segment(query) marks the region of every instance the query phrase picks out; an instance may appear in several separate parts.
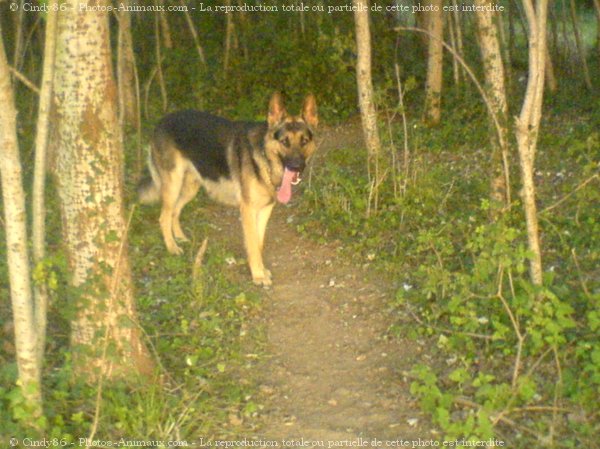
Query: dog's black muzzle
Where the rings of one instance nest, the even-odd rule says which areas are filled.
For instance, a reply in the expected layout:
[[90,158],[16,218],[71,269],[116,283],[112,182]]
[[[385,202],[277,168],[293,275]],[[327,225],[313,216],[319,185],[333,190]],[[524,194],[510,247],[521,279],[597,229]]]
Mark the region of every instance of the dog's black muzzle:
[[284,158],[283,163],[286,168],[291,171],[296,171],[294,172],[302,173],[306,165],[304,158],[300,157],[291,157],[289,158]]

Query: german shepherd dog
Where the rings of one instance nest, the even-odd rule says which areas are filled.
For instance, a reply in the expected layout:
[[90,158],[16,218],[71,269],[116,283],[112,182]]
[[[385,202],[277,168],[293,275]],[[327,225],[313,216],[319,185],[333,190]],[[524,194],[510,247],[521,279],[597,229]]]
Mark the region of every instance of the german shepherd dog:
[[167,250],[175,255],[183,253],[175,240],[187,240],[180,223],[180,214],[185,205],[194,198],[200,186],[204,187],[210,197],[223,204],[239,207],[248,262],[254,284],[267,286],[272,284],[270,271],[265,268],[262,255],[266,227],[276,201],[286,204],[292,197],[292,185],[297,184],[307,161],[315,150],[315,131],[318,124],[317,105],[313,95],[306,96],[300,116],[288,115],[281,95],[275,92],[270,98],[266,122],[257,123],[232,121],[204,112],[189,110],[172,113],[164,117],[156,127],[152,141],[148,163],[151,179],[142,182],[137,190],[142,203],[163,201],[159,222]]

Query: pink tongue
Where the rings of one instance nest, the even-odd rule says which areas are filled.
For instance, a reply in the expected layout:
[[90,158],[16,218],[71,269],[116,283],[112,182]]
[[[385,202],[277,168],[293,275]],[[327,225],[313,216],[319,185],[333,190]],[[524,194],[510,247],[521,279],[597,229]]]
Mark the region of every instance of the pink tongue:
[[278,201],[284,204],[288,203],[292,196],[292,183],[295,179],[297,175],[297,172],[291,171],[285,168],[281,185],[277,193],[277,197]]

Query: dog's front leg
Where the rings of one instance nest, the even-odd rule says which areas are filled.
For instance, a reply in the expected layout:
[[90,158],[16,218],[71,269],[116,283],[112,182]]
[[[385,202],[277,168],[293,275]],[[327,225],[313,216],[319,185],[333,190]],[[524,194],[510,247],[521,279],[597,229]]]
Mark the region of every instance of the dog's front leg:
[[260,209],[257,214],[257,228],[259,239],[260,250],[262,254],[264,246],[264,242],[266,230],[267,225],[271,214],[275,204],[274,202]]
[[258,285],[268,286],[272,284],[270,272],[264,268],[262,256],[262,247],[261,236],[258,227],[259,209],[242,202],[240,208],[244,238],[248,262],[254,283]]

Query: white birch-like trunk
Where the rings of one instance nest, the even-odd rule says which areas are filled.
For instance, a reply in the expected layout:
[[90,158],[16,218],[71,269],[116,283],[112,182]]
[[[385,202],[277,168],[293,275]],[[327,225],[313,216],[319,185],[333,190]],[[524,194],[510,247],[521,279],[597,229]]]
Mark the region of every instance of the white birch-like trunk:
[[152,366],[137,325],[126,243],[126,226],[122,201],[123,155],[117,119],[115,85],[112,74],[109,38],[108,17],[105,12],[88,12],[80,7],[81,0],[68,0],[68,10],[60,14],[56,66],[55,98],[57,103],[59,151],[56,170],[61,207],[64,240],[67,247],[73,286],[80,291],[76,306],[77,315],[72,324],[71,345],[85,350],[75,352],[80,374],[95,377],[99,374],[111,377],[125,374],[148,373]]
[[377,117],[373,93],[371,55],[371,40],[370,36],[368,2],[357,0],[353,0],[356,36],[357,56],[356,74],[358,95],[363,131],[368,153],[368,162],[372,191],[370,197],[374,200],[375,209],[377,209],[378,197],[377,193],[380,182],[379,175],[379,158],[381,151],[381,147],[377,125]]
[[516,133],[522,181],[522,189],[521,193],[525,215],[529,249],[532,255],[530,262],[530,276],[533,284],[541,286],[543,282],[543,274],[536,201],[536,192],[534,178],[535,156],[542,112],[542,105],[544,85],[546,46],[546,31],[548,0],[537,0],[534,5],[531,0],[522,0],[528,25],[528,42],[529,68],[528,79],[525,96],[520,114],[516,121]]
[[6,240],[11,302],[14,323],[16,354],[20,387],[23,395],[35,416],[41,416],[42,409],[41,388],[41,367],[38,356],[31,283],[31,273],[28,254],[28,243],[27,238],[25,198],[16,129],[16,111],[7,58],[2,38],[0,41],[0,174],[2,190]]
[[[139,100],[136,95],[135,68],[135,59],[131,31],[131,12],[127,11],[118,11],[118,28],[119,28],[117,45],[118,49],[117,56],[117,74],[119,98],[119,120],[121,124],[131,126],[135,125],[137,120],[138,102]],[[129,5],[129,0],[125,0],[125,4]]]
[[[490,101],[491,113],[496,115],[499,126],[497,130],[497,140],[493,139],[495,144],[492,157],[493,169],[491,183],[491,195],[493,199],[508,206],[511,204],[510,185],[508,130],[508,110],[506,97],[505,74],[500,45],[496,26],[494,20],[494,13],[490,10],[483,8],[476,13],[479,42],[484,67],[487,95]],[[475,0],[476,5],[484,7],[492,4],[491,0]]]
[[441,97],[443,78],[443,0],[431,0],[430,4],[432,8],[432,12],[427,12],[428,18],[427,22],[428,26],[428,59],[425,101],[424,121],[428,124],[434,126],[440,123],[441,117]]
[[[56,46],[57,19],[58,15],[54,8],[57,4],[57,0],[52,0],[48,4],[50,8],[46,18],[46,25],[43,72],[40,94],[35,144],[35,151],[34,174],[32,193],[32,247],[34,264],[40,264],[45,257],[46,246],[45,241],[45,221],[46,217],[45,200],[47,164],[47,155],[49,131],[49,121],[51,110],[53,87],[55,50]],[[48,297],[46,286],[42,283],[34,286],[35,310],[35,321],[37,330],[39,363],[42,364],[45,346],[47,317]]]
[[[457,47],[457,42],[455,32],[454,20],[452,15],[448,15],[446,19],[447,23],[447,28],[449,33],[450,43],[450,47],[454,50],[452,51],[458,52]],[[460,86],[461,80],[461,66],[456,58],[452,58],[453,73],[454,83],[456,87]]]

